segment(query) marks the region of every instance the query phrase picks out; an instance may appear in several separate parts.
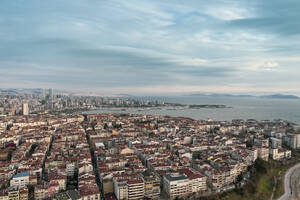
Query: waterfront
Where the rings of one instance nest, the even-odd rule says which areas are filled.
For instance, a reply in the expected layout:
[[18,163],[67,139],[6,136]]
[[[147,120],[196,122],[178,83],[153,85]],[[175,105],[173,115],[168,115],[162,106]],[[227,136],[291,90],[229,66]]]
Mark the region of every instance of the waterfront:
[[232,108],[221,108],[185,109],[170,109],[166,108],[156,109],[143,109],[137,108],[115,109],[110,108],[94,110],[87,113],[134,113],[158,115],[162,115],[179,116],[188,117],[196,119],[205,119],[210,118],[214,120],[250,119],[267,120],[278,119],[282,119],[299,124],[300,124],[300,100],[296,99],[274,99],[252,98],[213,97],[151,97],[153,98],[145,97],[141,97],[137,99],[155,99],[162,100],[166,102],[188,104],[212,104],[225,105]]

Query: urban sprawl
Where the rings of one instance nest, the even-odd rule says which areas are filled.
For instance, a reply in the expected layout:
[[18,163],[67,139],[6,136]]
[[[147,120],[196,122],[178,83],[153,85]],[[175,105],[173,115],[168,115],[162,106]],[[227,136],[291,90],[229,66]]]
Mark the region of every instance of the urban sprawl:
[[0,94],[0,200],[16,199],[80,199],[84,200],[107,199],[169,199],[206,196],[229,190],[245,185],[250,176],[249,169],[257,159],[268,160],[284,160],[292,158],[291,150],[300,147],[300,138],[296,125],[285,120],[259,121],[252,119],[245,120],[239,119],[229,121],[195,120],[183,117],[157,116],[138,114],[88,114],[61,112],[65,109],[73,109],[93,107],[101,105],[163,105],[163,102],[147,102],[132,100],[107,99],[98,97],[74,97],[66,95],[54,95],[51,89],[47,92],[43,91],[39,94],[22,95],[10,94]]

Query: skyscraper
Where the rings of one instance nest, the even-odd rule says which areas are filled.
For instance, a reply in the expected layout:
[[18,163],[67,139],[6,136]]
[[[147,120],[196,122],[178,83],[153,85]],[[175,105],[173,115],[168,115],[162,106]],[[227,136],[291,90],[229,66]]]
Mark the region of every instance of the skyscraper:
[[41,95],[42,99],[46,99],[46,90],[43,88],[41,91]]
[[49,99],[53,99],[54,92],[53,94],[53,88],[49,88]]
[[29,108],[27,103],[24,103],[22,106],[22,114],[24,115],[28,115],[29,113]]

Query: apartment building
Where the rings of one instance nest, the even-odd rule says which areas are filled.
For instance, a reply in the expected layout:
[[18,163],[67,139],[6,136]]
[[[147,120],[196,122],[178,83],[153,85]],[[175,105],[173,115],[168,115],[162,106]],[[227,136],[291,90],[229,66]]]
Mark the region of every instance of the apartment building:
[[145,195],[145,186],[144,182],[140,179],[133,178],[121,179],[114,178],[114,192],[118,200],[126,199],[127,200],[134,200],[143,199]]
[[174,197],[180,196],[182,197],[187,195],[189,192],[189,180],[186,175],[179,173],[172,173],[164,175],[163,180],[163,188],[164,190],[171,199],[176,198]]
[[291,156],[291,152],[290,150],[276,149],[270,149],[270,157],[274,160],[281,160],[285,158],[290,158]]
[[194,169],[190,168],[186,168],[184,169],[180,169],[177,171],[185,175],[186,175],[189,181],[189,188],[188,192],[190,193],[199,192],[203,192],[207,190],[207,185],[206,180],[207,182],[207,177],[202,174]]
[[144,182],[145,186],[145,197],[147,198],[154,199],[158,199],[160,195],[161,190],[160,189],[160,178],[154,173],[147,170],[141,174],[141,177]]
[[264,147],[258,149],[258,157],[262,159],[263,160],[268,161],[269,157],[269,149],[267,148],[262,148]]
[[284,143],[288,146],[293,149],[299,148],[300,146],[300,134],[288,134],[282,138]]
[[10,186],[15,187],[24,187],[28,185],[30,181],[29,180],[29,173],[27,172],[23,172],[25,173],[20,173],[15,175],[10,182]]
[[79,185],[79,189],[80,199],[78,200],[100,200],[100,193],[97,185],[95,184],[97,183],[91,183],[89,184],[83,184]]

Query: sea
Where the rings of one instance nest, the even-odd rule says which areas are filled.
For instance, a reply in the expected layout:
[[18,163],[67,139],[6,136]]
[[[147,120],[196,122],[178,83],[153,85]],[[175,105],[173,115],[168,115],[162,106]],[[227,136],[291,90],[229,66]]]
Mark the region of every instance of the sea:
[[233,119],[241,119],[248,120],[246,119],[269,120],[280,119],[295,123],[300,125],[300,99],[274,99],[254,97],[223,97],[201,96],[198,97],[184,96],[178,97],[134,97],[139,100],[144,100],[153,101],[155,100],[173,103],[188,104],[186,105],[195,104],[204,104],[225,105],[229,108],[212,108],[190,109],[189,108],[183,109],[161,108],[163,109],[151,109],[129,108],[124,109],[108,108],[90,111],[87,113],[124,113],[141,114],[160,115],[164,116],[166,115],[178,117],[187,117],[200,120],[212,119],[218,121],[230,121]]

